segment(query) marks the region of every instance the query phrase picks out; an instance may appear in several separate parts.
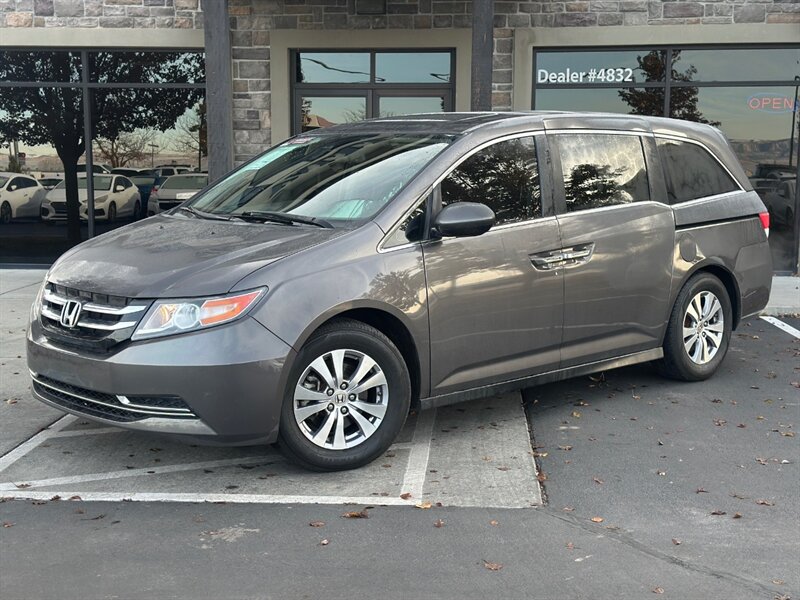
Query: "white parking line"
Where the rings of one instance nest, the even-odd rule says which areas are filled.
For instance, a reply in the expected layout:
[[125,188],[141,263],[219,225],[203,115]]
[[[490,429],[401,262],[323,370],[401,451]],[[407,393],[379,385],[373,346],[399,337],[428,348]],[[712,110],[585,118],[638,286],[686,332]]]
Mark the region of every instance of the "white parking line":
[[774,317],[768,316],[761,316],[760,318],[765,321],[792,335],[796,338],[800,339],[800,330],[799,330],[784,322]]
[[17,491],[13,496],[7,495],[0,498],[6,498],[36,500],[51,500],[55,495],[64,500],[74,499],[84,501],[120,502],[125,501],[148,502],[223,503],[235,504],[239,503],[290,504],[326,504],[374,506],[378,505],[401,506],[413,506],[415,502],[390,497],[309,496],[295,495],[239,494],[212,493],[208,494],[186,493],[157,493],[143,492],[121,493],[67,491],[30,491],[26,489]]
[[75,422],[77,417],[70,415],[65,415],[45,429],[36,434],[0,458],[0,472],[5,470],[37,447],[45,441],[55,435],[62,429]]
[[420,499],[423,493],[423,489],[430,453],[431,441],[436,413],[435,409],[420,411],[414,432],[411,450],[406,471],[404,477],[402,488],[403,493],[410,493],[412,498]]
[[273,461],[271,456],[267,456],[220,460],[141,468],[54,478],[19,482],[19,485],[12,482],[0,483],[0,491],[14,491],[24,484],[24,489],[60,485],[68,485],[76,483],[133,477],[195,470],[218,467],[258,464],[268,462],[284,462],[282,457],[275,455]]

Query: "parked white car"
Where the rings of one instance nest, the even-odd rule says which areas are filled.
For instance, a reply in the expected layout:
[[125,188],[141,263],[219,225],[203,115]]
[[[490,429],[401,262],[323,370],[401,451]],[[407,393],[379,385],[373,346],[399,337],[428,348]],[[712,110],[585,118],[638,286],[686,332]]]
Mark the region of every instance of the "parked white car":
[[[141,200],[139,190],[127,177],[120,175],[95,175],[93,179],[94,191],[95,219],[112,222],[119,218],[131,218],[135,220],[141,217]],[[41,207],[42,220],[49,221],[65,220],[67,217],[65,180],[48,193]],[[85,175],[78,177],[80,208],[80,218],[88,221],[87,179]]]
[[46,191],[35,178],[25,175],[8,172],[0,172],[0,223],[5,224],[10,223],[12,219],[31,217],[36,218],[39,214],[40,206],[45,196]]
[[181,174],[168,177],[152,188],[147,205],[147,216],[151,216],[173,208],[191,198],[208,185],[208,174],[196,173],[198,174]]

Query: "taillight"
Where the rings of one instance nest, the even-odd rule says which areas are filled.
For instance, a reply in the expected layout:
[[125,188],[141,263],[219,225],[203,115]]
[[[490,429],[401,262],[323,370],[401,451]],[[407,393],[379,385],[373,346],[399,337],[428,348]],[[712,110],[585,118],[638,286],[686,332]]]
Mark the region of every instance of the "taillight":
[[761,222],[763,228],[767,237],[769,237],[770,217],[768,212],[759,213],[759,218]]

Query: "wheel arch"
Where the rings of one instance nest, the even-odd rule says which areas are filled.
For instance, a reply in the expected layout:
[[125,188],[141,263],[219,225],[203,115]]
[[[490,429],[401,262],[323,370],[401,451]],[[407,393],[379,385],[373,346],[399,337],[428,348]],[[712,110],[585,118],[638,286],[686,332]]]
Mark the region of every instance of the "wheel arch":
[[369,305],[343,306],[337,311],[326,314],[306,329],[294,345],[297,350],[318,330],[324,326],[341,319],[350,319],[362,322],[375,328],[388,337],[399,350],[409,371],[412,395],[412,409],[419,410],[423,376],[421,360],[414,338],[407,324],[399,317],[383,307]]
[[739,286],[735,276],[731,270],[723,264],[715,262],[707,261],[698,264],[686,274],[678,291],[678,293],[695,274],[702,272],[706,272],[711,274],[718,278],[724,285],[730,299],[733,318],[732,330],[737,330],[741,317],[741,300]]

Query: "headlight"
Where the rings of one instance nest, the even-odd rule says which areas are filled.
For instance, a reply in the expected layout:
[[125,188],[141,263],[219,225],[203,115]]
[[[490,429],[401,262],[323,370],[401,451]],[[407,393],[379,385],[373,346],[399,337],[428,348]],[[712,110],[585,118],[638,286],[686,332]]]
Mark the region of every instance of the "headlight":
[[198,330],[232,321],[244,315],[265,292],[266,288],[220,297],[182,300],[157,300],[143,318],[131,339],[137,340]]

